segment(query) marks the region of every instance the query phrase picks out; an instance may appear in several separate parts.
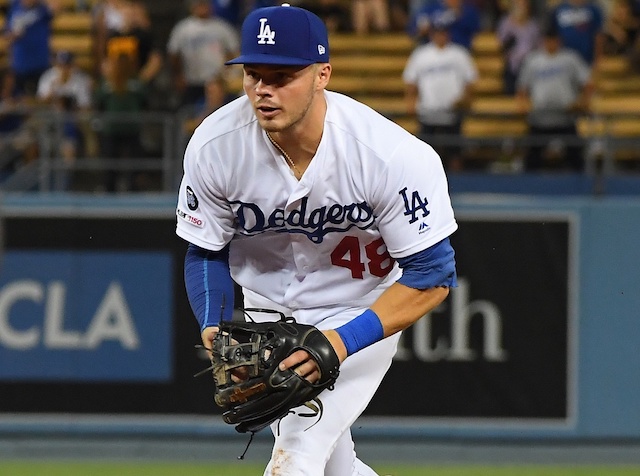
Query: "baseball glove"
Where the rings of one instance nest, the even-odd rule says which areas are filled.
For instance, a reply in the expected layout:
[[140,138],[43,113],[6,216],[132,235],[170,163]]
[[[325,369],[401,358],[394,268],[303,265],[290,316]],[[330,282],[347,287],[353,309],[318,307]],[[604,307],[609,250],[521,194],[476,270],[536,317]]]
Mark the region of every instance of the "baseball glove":
[[[214,402],[223,410],[223,419],[226,423],[233,424],[238,432],[256,432],[292,412],[293,408],[305,405],[313,412],[298,413],[299,416],[322,416],[322,404],[317,396],[325,389],[332,390],[339,373],[339,359],[330,343],[323,333],[314,326],[297,323],[293,317],[287,317],[277,311],[260,309],[245,309],[245,313],[249,316],[248,312],[270,312],[279,314],[280,320],[271,322],[245,322],[227,321],[220,324],[218,333],[214,339],[211,351],[212,366],[202,372],[212,371],[215,384]],[[311,383],[296,373],[293,368],[283,371],[279,370],[279,363],[289,355],[300,349],[307,351],[317,364],[321,376],[316,382]]]

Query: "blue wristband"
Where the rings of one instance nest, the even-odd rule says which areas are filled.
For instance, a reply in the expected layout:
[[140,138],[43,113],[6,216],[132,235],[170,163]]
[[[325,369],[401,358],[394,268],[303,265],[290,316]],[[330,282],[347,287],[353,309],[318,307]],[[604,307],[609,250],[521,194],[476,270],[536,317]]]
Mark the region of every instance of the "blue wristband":
[[350,355],[384,338],[384,330],[381,321],[375,312],[369,308],[360,315],[336,329],[342,340],[347,350],[347,355]]

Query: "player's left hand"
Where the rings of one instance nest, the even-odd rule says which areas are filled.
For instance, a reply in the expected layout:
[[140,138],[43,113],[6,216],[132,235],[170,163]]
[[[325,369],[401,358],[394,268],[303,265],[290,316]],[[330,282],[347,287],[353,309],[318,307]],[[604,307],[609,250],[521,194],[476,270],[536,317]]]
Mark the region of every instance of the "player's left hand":
[[[279,365],[280,370],[284,370],[292,367],[297,374],[312,383],[318,380],[320,376],[320,372],[316,363],[308,352],[302,350],[298,350],[283,360]],[[344,361],[347,355],[347,351],[342,340],[339,335],[335,330],[322,331],[332,345],[341,363]]]

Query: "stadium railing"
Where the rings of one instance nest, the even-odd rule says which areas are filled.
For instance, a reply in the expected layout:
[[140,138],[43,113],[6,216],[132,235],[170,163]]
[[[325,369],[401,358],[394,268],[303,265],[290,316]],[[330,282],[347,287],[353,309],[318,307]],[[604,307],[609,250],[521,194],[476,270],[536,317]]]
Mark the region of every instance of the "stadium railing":
[[[0,162],[0,191],[76,191],[97,192],[104,191],[103,176],[110,171],[147,173],[153,177],[148,191],[171,192],[177,189],[181,175],[184,150],[191,133],[187,126],[189,117],[187,113],[149,112],[130,114],[80,113],[72,114],[49,111],[36,111],[29,118],[30,135],[37,151],[37,158],[27,163],[20,163],[21,157],[16,158],[16,164]],[[465,115],[461,135],[420,136],[415,129],[411,131],[435,147],[458,146],[471,170],[489,173],[522,173],[519,161],[528,147],[539,145],[555,145],[556,149],[574,145],[582,145],[586,163],[585,174],[601,174],[632,173],[640,170],[640,114],[607,112],[583,116],[579,118],[579,136],[573,139],[564,137],[551,143],[552,136],[531,136],[527,134],[526,120],[522,115],[473,111]],[[101,155],[99,144],[104,125],[110,123],[127,123],[139,130],[141,153],[136,157],[117,158]],[[60,146],[64,137],[65,127],[71,120],[82,131],[83,141],[75,160],[64,160]],[[12,138],[0,136],[0,145]],[[393,120],[395,115],[391,112],[386,115]]]

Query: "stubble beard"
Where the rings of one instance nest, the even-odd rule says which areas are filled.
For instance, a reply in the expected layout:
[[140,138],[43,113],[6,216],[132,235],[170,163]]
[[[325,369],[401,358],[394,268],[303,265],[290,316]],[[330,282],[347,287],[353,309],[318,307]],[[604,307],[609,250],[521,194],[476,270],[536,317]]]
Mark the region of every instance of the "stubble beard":
[[[280,133],[292,130],[299,124],[303,122],[305,118],[307,118],[312,107],[315,97],[315,84],[313,84],[310,89],[306,98],[306,103],[303,109],[293,117],[284,117],[281,123],[280,116],[274,120],[259,120],[260,125],[266,132],[273,133]],[[286,116],[286,112],[282,112]]]

